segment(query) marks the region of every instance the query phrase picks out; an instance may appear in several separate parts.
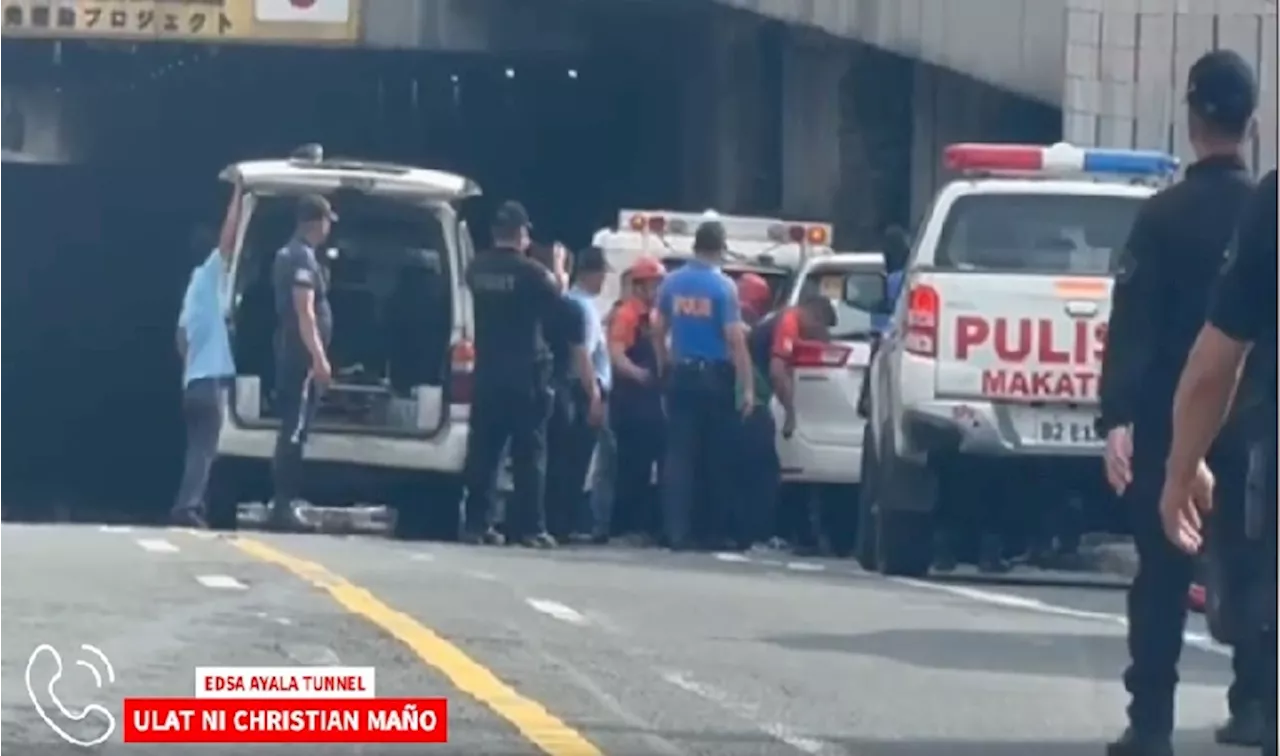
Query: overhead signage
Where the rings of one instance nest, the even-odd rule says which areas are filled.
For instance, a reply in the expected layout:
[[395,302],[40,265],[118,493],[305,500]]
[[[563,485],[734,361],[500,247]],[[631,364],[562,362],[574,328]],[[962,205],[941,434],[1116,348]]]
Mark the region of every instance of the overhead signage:
[[26,37],[185,41],[241,41],[271,43],[357,43],[359,38],[358,0],[3,0],[3,37]]

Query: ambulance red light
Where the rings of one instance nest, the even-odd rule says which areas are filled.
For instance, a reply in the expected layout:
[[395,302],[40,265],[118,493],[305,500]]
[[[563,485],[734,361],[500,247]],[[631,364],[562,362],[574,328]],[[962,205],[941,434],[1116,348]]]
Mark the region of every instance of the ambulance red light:
[[927,285],[912,285],[908,291],[908,301],[904,347],[910,353],[926,357],[935,357],[937,353],[938,333],[941,303],[937,290]]
[[653,233],[658,234],[662,234],[666,228],[666,219],[661,216],[652,216],[648,218],[648,230]]
[[804,226],[794,225],[788,228],[788,238],[795,243],[803,243],[806,239],[806,230]]
[[799,341],[793,346],[792,357],[792,366],[799,368],[840,368],[846,365],[852,353],[852,348],[844,345],[810,341]]
[[632,231],[641,232],[647,229],[647,222],[645,216],[637,214],[630,217],[629,224]]

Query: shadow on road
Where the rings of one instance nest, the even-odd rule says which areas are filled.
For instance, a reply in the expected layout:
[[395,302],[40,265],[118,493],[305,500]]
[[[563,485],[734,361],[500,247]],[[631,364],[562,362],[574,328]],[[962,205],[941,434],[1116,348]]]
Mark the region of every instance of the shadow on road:
[[[1124,636],[1047,633],[981,632],[952,629],[907,629],[862,634],[795,634],[767,637],[761,640],[792,650],[810,652],[837,652],[883,658],[919,667],[967,672],[973,671],[1116,681],[1129,660]],[[1226,660],[1190,646],[1182,652],[1181,679],[1185,683],[1214,685],[1226,684],[1229,670]]]

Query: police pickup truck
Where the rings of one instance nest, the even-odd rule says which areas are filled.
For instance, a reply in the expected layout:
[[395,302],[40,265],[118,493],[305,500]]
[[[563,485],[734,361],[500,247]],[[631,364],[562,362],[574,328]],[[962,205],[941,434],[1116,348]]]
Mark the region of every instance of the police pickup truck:
[[974,502],[994,496],[1010,496],[1008,510],[1033,523],[1052,496],[1076,495],[1106,502],[1099,465],[1103,442],[1094,433],[1101,363],[1109,312],[1113,270],[1141,203],[1177,170],[1177,159],[1163,153],[1054,146],[958,144],[945,149],[945,163],[958,177],[939,191],[921,224],[888,332],[870,368],[869,419],[863,446],[857,556],[864,566],[894,575],[921,575],[931,567],[936,514],[961,512],[961,519],[971,521]]

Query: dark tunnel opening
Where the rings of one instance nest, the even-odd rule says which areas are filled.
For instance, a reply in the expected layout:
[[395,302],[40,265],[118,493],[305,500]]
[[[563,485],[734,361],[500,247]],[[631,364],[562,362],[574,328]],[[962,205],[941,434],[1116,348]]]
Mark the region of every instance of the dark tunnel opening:
[[516,196],[529,206],[538,238],[582,245],[623,206],[671,205],[680,192],[680,119],[667,105],[678,67],[645,64],[611,49],[598,55],[509,58],[432,54],[147,44],[132,47],[63,42],[56,58],[48,41],[5,41],[3,86],[53,90],[73,105],[77,155],[70,165],[28,165],[6,160],[4,218],[9,276],[3,285],[3,315],[9,326],[3,345],[4,381],[10,403],[3,430],[12,434],[3,493],[5,518],[150,519],[167,511],[181,463],[180,365],[174,346],[176,318],[186,277],[200,255],[188,245],[195,224],[218,224],[226,195],[215,174],[235,160],[279,156],[304,142],[322,142],[328,154],[387,160],[453,170],[477,179],[486,194],[463,208],[474,228],[484,229],[494,203]]

